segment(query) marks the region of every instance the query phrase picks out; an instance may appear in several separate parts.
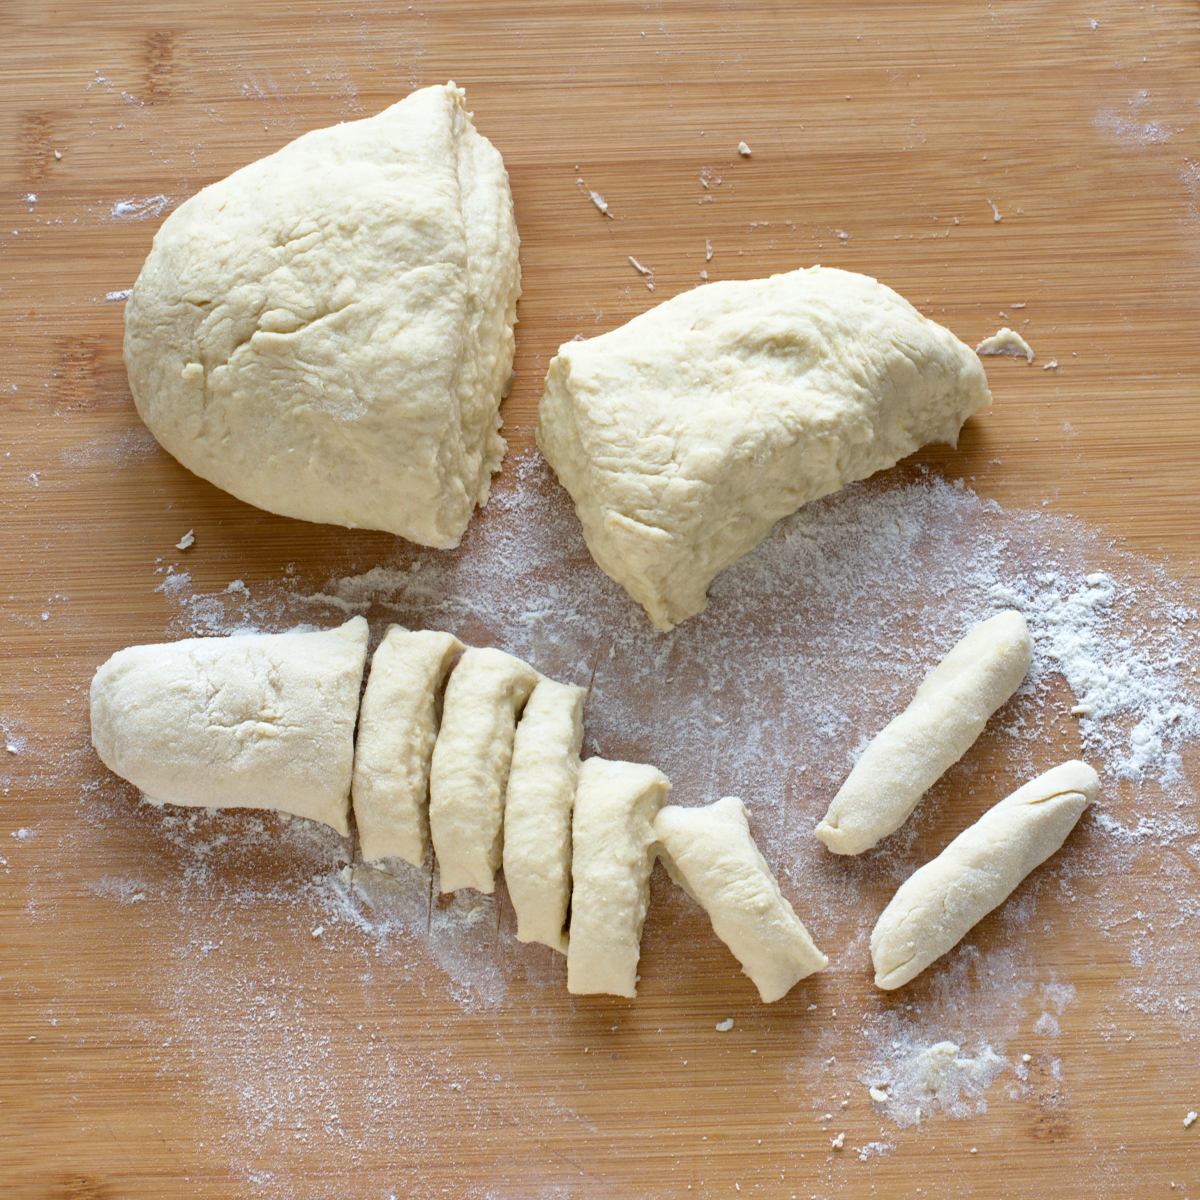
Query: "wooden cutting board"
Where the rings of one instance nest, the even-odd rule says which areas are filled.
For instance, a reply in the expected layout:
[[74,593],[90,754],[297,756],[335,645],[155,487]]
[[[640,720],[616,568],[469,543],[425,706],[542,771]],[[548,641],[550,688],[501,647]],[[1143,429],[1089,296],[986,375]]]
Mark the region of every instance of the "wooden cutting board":
[[[967,429],[960,450],[931,449],[914,460],[1007,506],[1075,515],[1194,585],[1199,524],[1200,26],[1191,2],[728,3],[215,3],[6,2],[0,170],[0,391],[3,401],[0,714],[8,743],[0,822],[0,1194],[6,1197],[122,1197],[1163,1196],[1200,1195],[1200,1127],[1181,1127],[1200,1099],[1193,979],[1182,981],[1176,1014],[1129,1008],[1113,1027],[1112,998],[1134,967],[1120,944],[1063,921],[1049,893],[1030,928],[1030,960],[1078,989],[1053,1040],[1021,1027],[1031,1058],[1021,1095],[994,1084],[985,1115],[889,1129],[859,1086],[840,1097],[823,1081],[831,1028],[852,1059],[862,1017],[926,1002],[936,983],[891,1002],[872,992],[862,948],[831,946],[831,971],[764,1009],[696,914],[657,881],[638,1001],[569,1000],[549,958],[521,958],[500,922],[493,950],[508,972],[502,998],[482,1004],[412,938],[384,940],[341,922],[315,935],[298,873],[329,858],[293,831],[275,848],[247,832],[271,828],[233,815],[204,858],[103,772],[87,748],[86,687],[95,665],[120,645],[179,635],[164,568],[178,564],[197,593],[293,576],[309,584],[395,555],[393,538],[287,521],[249,508],[191,476],[151,443],[131,405],[121,362],[122,304],[162,213],[199,188],[308,129],[374,112],[416,87],[454,77],[509,165],[525,268],[514,389],[503,410],[513,456],[531,447],[541,376],[561,341],[611,328],[701,278],[748,278],[816,261],[877,275],[972,344],[1009,323],[1037,349],[1037,362],[989,361],[996,406]],[[968,814],[947,796],[948,820],[922,835],[931,853]],[[264,893],[256,905],[233,904],[229,888],[251,877]],[[980,770],[998,764],[999,747],[984,740]],[[518,486],[511,464],[496,486],[502,498]],[[602,217],[585,193],[603,194],[614,219]],[[653,294],[627,256],[654,269]],[[198,539],[186,556],[174,544],[189,527]]]

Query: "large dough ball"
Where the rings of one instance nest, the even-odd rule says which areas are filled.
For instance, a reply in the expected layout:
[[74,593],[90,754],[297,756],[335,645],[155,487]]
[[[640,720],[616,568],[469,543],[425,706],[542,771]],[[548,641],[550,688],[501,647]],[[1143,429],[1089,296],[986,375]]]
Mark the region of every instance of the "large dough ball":
[[963,422],[991,400],[977,354],[890,289],[868,276],[816,267],[757,280],[719,282],[681,294],[605,335],[562,345],[550,365],[540,409],[538,440],[544,455],[575,502],[589,549],[599,565],[643,606],[657,628],[666,630],[703,610],[712,578],[756,545],[776,521],[802,505],[890,466],[932,440],[954,444]]
[[126,310],[125,360],[137,410],[162,445],[189,469],[251,504],[300,519],[385,530],[442,549],[456,546],[477,504],[484,504],[506,445],[498,433],[500,400],[510,375],[519,284],[518,243],[507,176],[500,154],[473,127],[460,89],[450,84],[420,90],[375,117],[311,132],[195,195],[163,222]]

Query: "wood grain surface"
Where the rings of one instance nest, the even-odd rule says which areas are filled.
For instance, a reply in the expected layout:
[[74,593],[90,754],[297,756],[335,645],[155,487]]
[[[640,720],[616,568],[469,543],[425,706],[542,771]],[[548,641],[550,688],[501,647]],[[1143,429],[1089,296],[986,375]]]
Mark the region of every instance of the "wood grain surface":
[[[1100,1015],[1131,965],[1114,944],[1056,924],[1059,900],[1046,898],[1029,954],[1079,990],[1056,1042],[1036,1043],[1029,1095],[991,1090],[987,1114],[893,1133],[891,1152],[868,1160],[830,1149],[831,1130],[859,1146],[881,1133],[862,1088],[827,1122],[813,1025],[843,1029],[848,1048],[874,995],[858,949],[777,1006],[761,1007],[694,912],[655,905],[648,927],[640,999],[573,1001],[543,980],[512,984],[499,1005],[465,1006],[345,935],[325,943],[270,893],[205,943],[204,879],[193,880],[191,910],[157,902],[193,863],[87,750],[86,686],[96,665],[121,645],[170,637],[171,598],[156,589],[185,529],[198,533],[185,564],[198,591],[280,578],[290,566],[309,583],[392,556],[394,539],[275,518],[225,496],[158,451],[137,421],[121,366],[122,304],[159,223],[120,206],[161,196],[164,208],[308,129],[375,112],[418,86],[455,78],[511,172],[525,269],[514,388],[503,413],[512,451],[529,449],[545,364],[562,340],[608,329],[700,280],[751,277],[816,261],[875,274],[972,344],[1009,323],[1035,346],[1038,361],[988,360],[996,406],[966,429],[960,449],[932,448],[914,460],[1005,505],[1076,515],[1195,585],[1200,473],[1200,20],[1192,2],[719,3],[715,0],[423,3],[4,0],[0,119],[0,386],[6,427],[0,469],[0,712],[8,741],[0,821],[0,1196],[49,1198],[202,1197],[1082,1196],[1200,1196],[1200,1140],[1180,1120],[1200,1099],[1197,1049],[1168,1014],[1131,1010],[1118,1038]],[[196,970],[235,988],[258,1018],[218,1051],[211,1022],[173,1007],[162,980]],[[297,870],[287,853],[244,845],[214,869],[287,881]],[[136,861],[147,901],[118,905],[96,888]],[[259,1124],[246,1100],[264,1071],[280,1083]],[[928,849],[969,812],[949,801]],[[235,1044],[243,1071],[204,1069]],[[339,1076],[337,1113],[311,1082]],[[599,215],[577,181],[606,197],[615,220]],[[653,295],[626,256],[653,267]],[[712,1028],[736,1013],[736,1037]]]

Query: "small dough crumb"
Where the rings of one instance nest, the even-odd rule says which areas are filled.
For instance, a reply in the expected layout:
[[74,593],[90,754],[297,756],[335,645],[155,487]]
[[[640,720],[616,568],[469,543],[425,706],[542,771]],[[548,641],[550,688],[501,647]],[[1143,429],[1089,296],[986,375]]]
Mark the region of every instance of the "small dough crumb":
[[1191,1127],[1198,1119],[1198,1114],[1196,1110],[1190,1110],[1183,1119],[1183,1127],[1186,1129]]
[[322,937],[325,931],[323,925],[316,925],[311,931],[311,938],[316,939]]
[[835,1150],[839,1150],[843,1149],[845,1142],[845,1133],[843,1131],[831,1139],[831,1147]]
[[869,1095],[872,1101],[882,1104],[887,1102],[889,1098],[887,1090],[883,1087],[873,1086],[869,1088]]
[[193,545],[196,539],[195,538],[194,530],[189,529],[176,544],[176,548],[184,552]]
[[1042,370],[1056,370],[1060,367],[1057,359],[1051,359],[1048,363],[1044,364]]
[[714,1029],[719,1032],[727,1032],[733,1029],[735,1023],[733,1018],[729,1017],[715,1024]]
[[739,141],[737,148],[738,154],[743,157],[748,158],[752,156],[752,151],[750,146],[744,141]]
[[609,205],[605,198],[600,194],[594,191],[588,191],[589,198],[593,204],[601,214],[612,219],[612,215],[609,210]]
[[999,209],[995,202],[990,198],[988,198],[987,202],[991,209],[994,223],[1000,223],[1003,218]]
[[1020,334],[1008,327],[1003,327],[994,334],[986,338],[977,345],[975,352],[981,356],[1003,356],[1024,357],[1028,363],[1033,363],[1036,354],[1033,349]]

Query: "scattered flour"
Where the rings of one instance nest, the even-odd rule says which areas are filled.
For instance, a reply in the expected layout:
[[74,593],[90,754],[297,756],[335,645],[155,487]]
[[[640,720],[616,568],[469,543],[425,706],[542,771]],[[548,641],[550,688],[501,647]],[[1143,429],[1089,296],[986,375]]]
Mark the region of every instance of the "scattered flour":
[[172,203],[171,198],[163,194],[158,194],[153,196],[137,199],[119,200],[112,205],[110,215],[113,219],[144,220],[161,216]]

